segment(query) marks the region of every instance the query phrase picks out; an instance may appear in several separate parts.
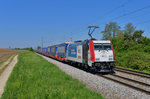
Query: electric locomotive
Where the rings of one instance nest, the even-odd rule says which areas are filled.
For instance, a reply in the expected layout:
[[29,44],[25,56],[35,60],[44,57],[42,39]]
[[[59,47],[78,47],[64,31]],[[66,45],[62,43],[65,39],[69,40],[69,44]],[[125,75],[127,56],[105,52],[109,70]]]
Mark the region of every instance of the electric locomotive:
[[86,41],[81,41],[75,42],[72,44],[68,45],[67,57],[67,61],[70,62],[77,63],[81,66],[83,66],[87,68],[89,68],[95,71],[96,72],[113,72],[113,68],[115,67],[115,58],[113,50],[113,48],[112,44],[110,40],[84,40]]

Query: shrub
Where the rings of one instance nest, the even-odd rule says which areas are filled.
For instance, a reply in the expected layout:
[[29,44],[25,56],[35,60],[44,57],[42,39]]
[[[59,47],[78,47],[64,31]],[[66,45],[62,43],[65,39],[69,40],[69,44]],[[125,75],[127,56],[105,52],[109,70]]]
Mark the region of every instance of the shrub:
[[150,46],[145,46],[144,49],[145,52],[150,53]]
[[150,55],[145,54],[147,53],[137,51],[133,50],[135,51],[130,51],[122,53],[120,53],[116,54],[116,62],[118,66],[122,66],[134,69],[145,70],[146,70],[150,71],[150,64],[149,59],[150,61]]
[[29,51],[33,51],[33,48],[31,47],[30,46]]

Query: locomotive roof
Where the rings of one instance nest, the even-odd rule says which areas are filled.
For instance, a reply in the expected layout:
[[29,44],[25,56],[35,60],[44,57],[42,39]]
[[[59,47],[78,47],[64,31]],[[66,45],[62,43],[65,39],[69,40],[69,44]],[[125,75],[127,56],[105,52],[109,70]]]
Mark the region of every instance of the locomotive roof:
[[93,40],[93,43],[110,43],[110,40]]
[[73,42],[65,42],[60,44],[54,45],[52,45],[44,48],[48,48],[58,46],[64,44],[73,44]]

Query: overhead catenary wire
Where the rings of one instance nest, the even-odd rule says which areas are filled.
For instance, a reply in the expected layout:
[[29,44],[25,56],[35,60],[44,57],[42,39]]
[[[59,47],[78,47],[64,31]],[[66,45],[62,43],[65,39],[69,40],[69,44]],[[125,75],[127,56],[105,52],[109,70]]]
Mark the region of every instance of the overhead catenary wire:
[[149,5],[147,6],[146,6],[142,8],[137,9],[133,11],[129,12],[126,14],[119,16],[116,17],[111,19],[111,20],[115,20],[129,15],[139,12],[146,9],[150,8],[150,5]]
[[[118,19],[126,16],[134,14],[143,10],[150,8],[150,5],[143,7],[135,10],[127,13],[127,14],[122,15],[111,19],[110,21]],[[97,26],[100,26],[102,24],[107,24],[105,23],[101,23],[101,24]]]
[[150,5],[144,7],[143,8],[137,9],[133,11],[129,12],[126,14],[113,18],[112,20],[114,20],[127,16],[141,11],[146,9],[150,8]]
[[[150,8],[150,5],[147,5],[147,6],[134,10],[125,14],[125,13],[122,15],[115,17],[109,20],[111,21],[119,19],[123,17],[131,15],[137,13],[146,9]],[[97,25],[95,25],[101,27],[102,24],[106,24],[108,22],[104,22],[102,23],[101,23]],[[84,30],[80,31],[81,32]],[[144,23],[146,23],[145,21]],[[129,1],[130,0],[128,0],[128,1]],[[123,6],[123,5],[122,4],[122,6]],[[121,6],[120,5],[120,7],[121,7]],[[114,11],[115,11],[115,10],[114,9]],[[138,24],[139,24],[139,23],[138,22]],[[140,22],[140,24],[141,24],[141,23]],[[79,32],[78,31],[78,33],[79,33]]]
[[[103,14],[104,17],[105,15],[105,17],[111,14],[115,11],[123,7],[129,3],[129,1],[132,1],[130,0],[126,0],[125,2],[117,7],[116,7],[109,11]],[[94,22],[98,20],[99,20],[100,17],[96,19],[95,20]]]
[[[104,16],[105,16],[105,17],[109,15],[115,11],[123,7],[129,3],[129,1],[132,1],[130,0],[126,0],[126,1],[117,7],[116,7],[102,15]],[[87,24],[84,25],[87,26],[91,25],[91,23],[93,23],[98,20],[99,20],[99,19],[101,16],[95,19],[95,20]],[[85,28],[81,30],[75,33],[80,33],[88,29],[89,28]],[[83,26],[82,25],[82,27],[83,27]]]
[[134,20],[142,16],[149,15],[150,13],[147,13],[147,12],[143,15],[144,14],[136,16],[130,18],[126,20],[121,21],[122,24],[120,25],[123,25],[125,21],[126,22],[132,19],[134,19]]

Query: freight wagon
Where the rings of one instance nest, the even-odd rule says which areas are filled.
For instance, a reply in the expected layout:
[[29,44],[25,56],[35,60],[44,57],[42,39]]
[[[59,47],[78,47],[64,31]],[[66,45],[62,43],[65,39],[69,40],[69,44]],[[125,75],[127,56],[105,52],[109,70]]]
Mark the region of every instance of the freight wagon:
[[64,42],[66,43],[59,44],[57,48],[57,59],[62,61],[66,61],[67,49],[69,44],[71,44],[71,42]]

